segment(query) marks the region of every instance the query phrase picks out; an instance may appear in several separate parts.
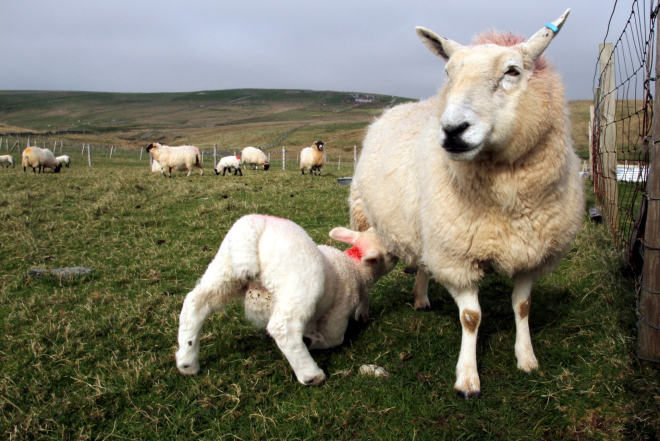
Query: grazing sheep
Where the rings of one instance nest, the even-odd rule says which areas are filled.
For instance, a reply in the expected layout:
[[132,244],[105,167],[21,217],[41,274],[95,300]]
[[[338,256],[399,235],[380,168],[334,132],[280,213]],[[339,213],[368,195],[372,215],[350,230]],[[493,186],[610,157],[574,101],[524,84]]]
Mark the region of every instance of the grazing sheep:
[[389,251],[419,266],[414,292],[416,309],[428,309],[427,289],[429,274],[444,284],[457,303],[462,327],[462,344],[457,366],[456,391],[465,398],[480,395],[480,381],[477,370],[476,342],[481,313],[478,298],[479,281],[489,268],[512,277],[515,281],[512,299],[516,325],[515,355],[519,369],[529,372],[538,367],[529,332],[528,320],[531,288],[535,279],[554,270],[571,245],[580,227],[584,204],[583,185],[579,177],[579,161],[572,148],[566,102],[560,77],[541,55],[569,15],[567,10],[558,20],[538,32],[526,42],[522,38],[493,32],[480,36],[473,46],[466,47],[418,27],[418,36],[431,51],[447,62],[448,81],[433,99],[393,107],[369,127],[352,183],[350,199],[352,228],[359,230],[372,226]]
[[220,174],[219,170],[222,168],[222,173],[223,177],[228,169],[231,173],[231,168],[234,167],[234,175],[240,174],[242,177],[242,171],[240,165],[241,159],[237,156],[227,156],[222,158],[218,163],[215,169],[216,175]]
[[317,141],[312,146],[306,147],[300,152],[300,168],[303,175],[305,174],[305,168],[309,169],[311,175],[318,173],[319,177],[321,174],[321,170],[324,164],[324,157],[323,153],[324,145],[323,141]]
[[161,172],[164,177],[166,168],[168,170],[170,179],[172,170],[179,171],[187,171],[187,177],[190,176],[195,167],[199,169],[201,177],[203,174],[201,163],[200,152],[195,146],[180,146],[174,147],[158,144],[160,143],[152,143],[146,149],[147,152],[152,154],[155,161],[158,161],[161,167]]
[[255,170],[258,170],[258,166],[262,164],[264,171],[269,170],[269,163],[267,158],[263,151],[254,147],[245,147],[242,151],[241,156],[241,160],[243,164],[249,164],[255,167]]
[[178,337],[179,349],[176,354],[176,365],[182,374],[196,374],[199,370],[200,333],[204,322],[211,314],[225,307],[231,299],[245,297],[245,316],[257,326],[266,328],[291,365],[299,382],[305,385],[318,385],[326,379],[325,375],[312,358],[303,341],[303,337],[310,339],[309,349],[323,349],[340,345],[350,317],[367,319],[369,306],[369,290],[374,283],[396,265],[397,258],[387,253],[371,230],[359,233],[343,228],[334,228],[329,237],[355,246],[344,253],[334,248],[321,245],[317,246],[301,227],[288,220],[262,215],[248,215],[238,220],[227,233],[216,256],[195,288],[186,296],[181,313]]
[[154,159],[152,159],[151,167],[151,171],[154,172],[163,172],[163,168],[162,167],[158,161]]
[[6,161],[7,165],[7,167],[8,169],[11,165],[13,169],[15,166],[14,160],[12,155],[1,155],[0,158],[0,164],[4,164]]
[[61,165],[56,159],[53,153],[48,149],[44,149],[37,147],[27,147],[22,153],[22,165],[26,173],[27,167],[31,167],[35,174],[38,167],[40,174],[46,167],[51,169],[55,173],[60,173]]
[[62,165],[67,167],[65,168],[69,168],[71,161],[70,157],[67,155],[64,155],[56,157],[56,160]]

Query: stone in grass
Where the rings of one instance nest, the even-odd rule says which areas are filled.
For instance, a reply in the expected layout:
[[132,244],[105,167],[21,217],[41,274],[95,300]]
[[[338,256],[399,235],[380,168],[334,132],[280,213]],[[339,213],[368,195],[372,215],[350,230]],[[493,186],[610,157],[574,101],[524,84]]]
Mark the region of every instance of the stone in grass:
[[95,271],[95,269],[84,267],[69,267],[65,268],[61,268],[49,270],[45,270],[36,268],[30,269],[27,273],[27,275],[33,278],[41,278],[50,275],[57,277],[61,279],[71,279],[89,274]]
[[371,364],[363,365],[359,368],[359,373],[362,375],[367,375],[377,377],[381,377],[385,379],[389,378],[389,373],[383,368],[379,366]]

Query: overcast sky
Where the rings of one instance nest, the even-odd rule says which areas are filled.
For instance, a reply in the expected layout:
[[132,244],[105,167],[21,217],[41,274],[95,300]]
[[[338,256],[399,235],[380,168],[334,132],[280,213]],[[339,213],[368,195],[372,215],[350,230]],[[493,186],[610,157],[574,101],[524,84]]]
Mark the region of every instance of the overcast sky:
[[[419,2],[414,0],[333,0],[321,2],[312,0],[152,1],[130,0],[0,0],[2,17],[0,29],[0,90],[60,90],[126,92],[174,92],[242,88],[285,88],[364,92],[423,98],[432,97],[444,80],[444,63],[424,47],[414,32],[414,26],[424,26],[443,36],[467,45],[476,33],[490,29],[513,31],[528,37],[569,8],[571,12],[563,28],[546,52],[564,78],[569,99],[590,99],[599,43],[603,41],[615,0],[488,0],[440,0]],[[630,12],[632,2],[619,0],[610,35],[618,37]]]

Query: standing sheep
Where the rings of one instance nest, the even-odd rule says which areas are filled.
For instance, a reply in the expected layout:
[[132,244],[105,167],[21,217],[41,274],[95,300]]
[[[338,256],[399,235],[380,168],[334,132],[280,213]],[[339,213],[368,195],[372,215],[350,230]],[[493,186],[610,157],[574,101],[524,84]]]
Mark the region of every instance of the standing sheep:
[[231,168],[234,167],[234,175],[240,174],[242,177],[242,171],[240,165],[240,158],[237,156],[227,156],[220,159],[215,169],[216,175],[220,175],[220,169],[223,169],[222,173],[223,177],[228,169],[231,173]]
[[538,367],[529,332],[528,318],[531,288],[535,279],[554,270],[571,245],[580,227],[584,204],[583,185],[579,178],[579,161],[572,148],[566,102],[560,77],[541,55],[564,23],[568,10],[557,21],[548,24],[527,41],[513,35],[490,32],[477,38],[474,45],[465,47],[423,28],[417,28],[417,35],[431,51],[447,62],[448,81],[434,98],[417,103],[403,104],[385,112],[367,131],[363,150],[352,181],[350,203],[352,228],[360,230],[372,226],[389,251],[419,266],[414,292],[416,309],[428,309],[427,287],[429,275],[442,282],[457,303],[462,330],[462,342],[457,368],[456,391],[465,398],[480,395],[480,381],[477,370],[476,343],[481,314],[478,298],[479,282],[488,268],[512,277],[515,282],[512,299],[516,325],[515,355],[519,369],[529,372]]
[[14,160],[12,155],[1,155],[0,158],[0,164],[4,164],[6,161],[7,165],[7,167],[8,169],[11,165],[13,169],[15,166]]
[[22,165],[26,173],[27,167],[31,167],[35,174],[38,167],[40,174],[46,167],[51,169],[55,173],[60,173],[61,165],[56,159],[53,153],[48,149],[44,149],[37,147],[27,147],[22,153]]
[[162,176],[165,176],[165,169],[168,170],[170,179],[172,170],[179,171],[188,171],[186,177],[190,176],[194,168],[198,168],[202,177],[204,172],[202,171],[200,153],[196,146],[180,146],[174,147],[158,144],[160,143],[152,143],[146,149],[147,152],[152,154],[154,159],[160,164]]
[[241,160],[243,164],[249,164],[255,167],[255,170],[258,170],[258,166],[262,165],[265,172],[269,169],[269,163],[267,158],[263,151],[254,147],[245,147],[241,153]]
[[227,233],[216,256],[195,288],[186,296],[180,316],[176,362],[178,369],[184,374],[196,374],[199,370],[200,333],[204,322],[211,314],[225,307],[230,300],[245,297],[245,316],[257,326],[266,328],[291,365],[299,382],[305,385],[318,385],[326,379],[325,374],[315,363],[303,341],[303,337],[310,339],[309,349],[326,349],[342,344],[349,317],[367,319],[369,304],[369,290],[374,283],[396,265],[397,259],[386,252],[372,231],[359,233],[343,228],[334,228],[329,237],[355,246],[344,253],[336,249],[322,245],[317,246],[301,227],[288,220],[262,215],[248,215],[238,220]]
[[67,155],[64,155],[56,157],[56,160],[62,165],[67,167],[65,168],[69,168],[71,161],[70,157]]
[[303,175],[305,174],[305,168],[309,169],[311,175],[318,173],[319,177],[321,174],[321,170],[324,164],[324,153],[323,155],[324,143],[321,141],[317,141],[312,146],[306,147],[300,152],[300,168]]

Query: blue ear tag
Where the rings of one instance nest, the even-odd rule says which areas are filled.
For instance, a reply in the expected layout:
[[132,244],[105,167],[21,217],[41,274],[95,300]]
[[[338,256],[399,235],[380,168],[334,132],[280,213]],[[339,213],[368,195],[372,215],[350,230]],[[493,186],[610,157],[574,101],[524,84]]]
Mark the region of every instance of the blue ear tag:
[[559,28],[555,25],[552,23],[546,23],[545,26],[546,27],[550,29],[556,34],[559,30]]

